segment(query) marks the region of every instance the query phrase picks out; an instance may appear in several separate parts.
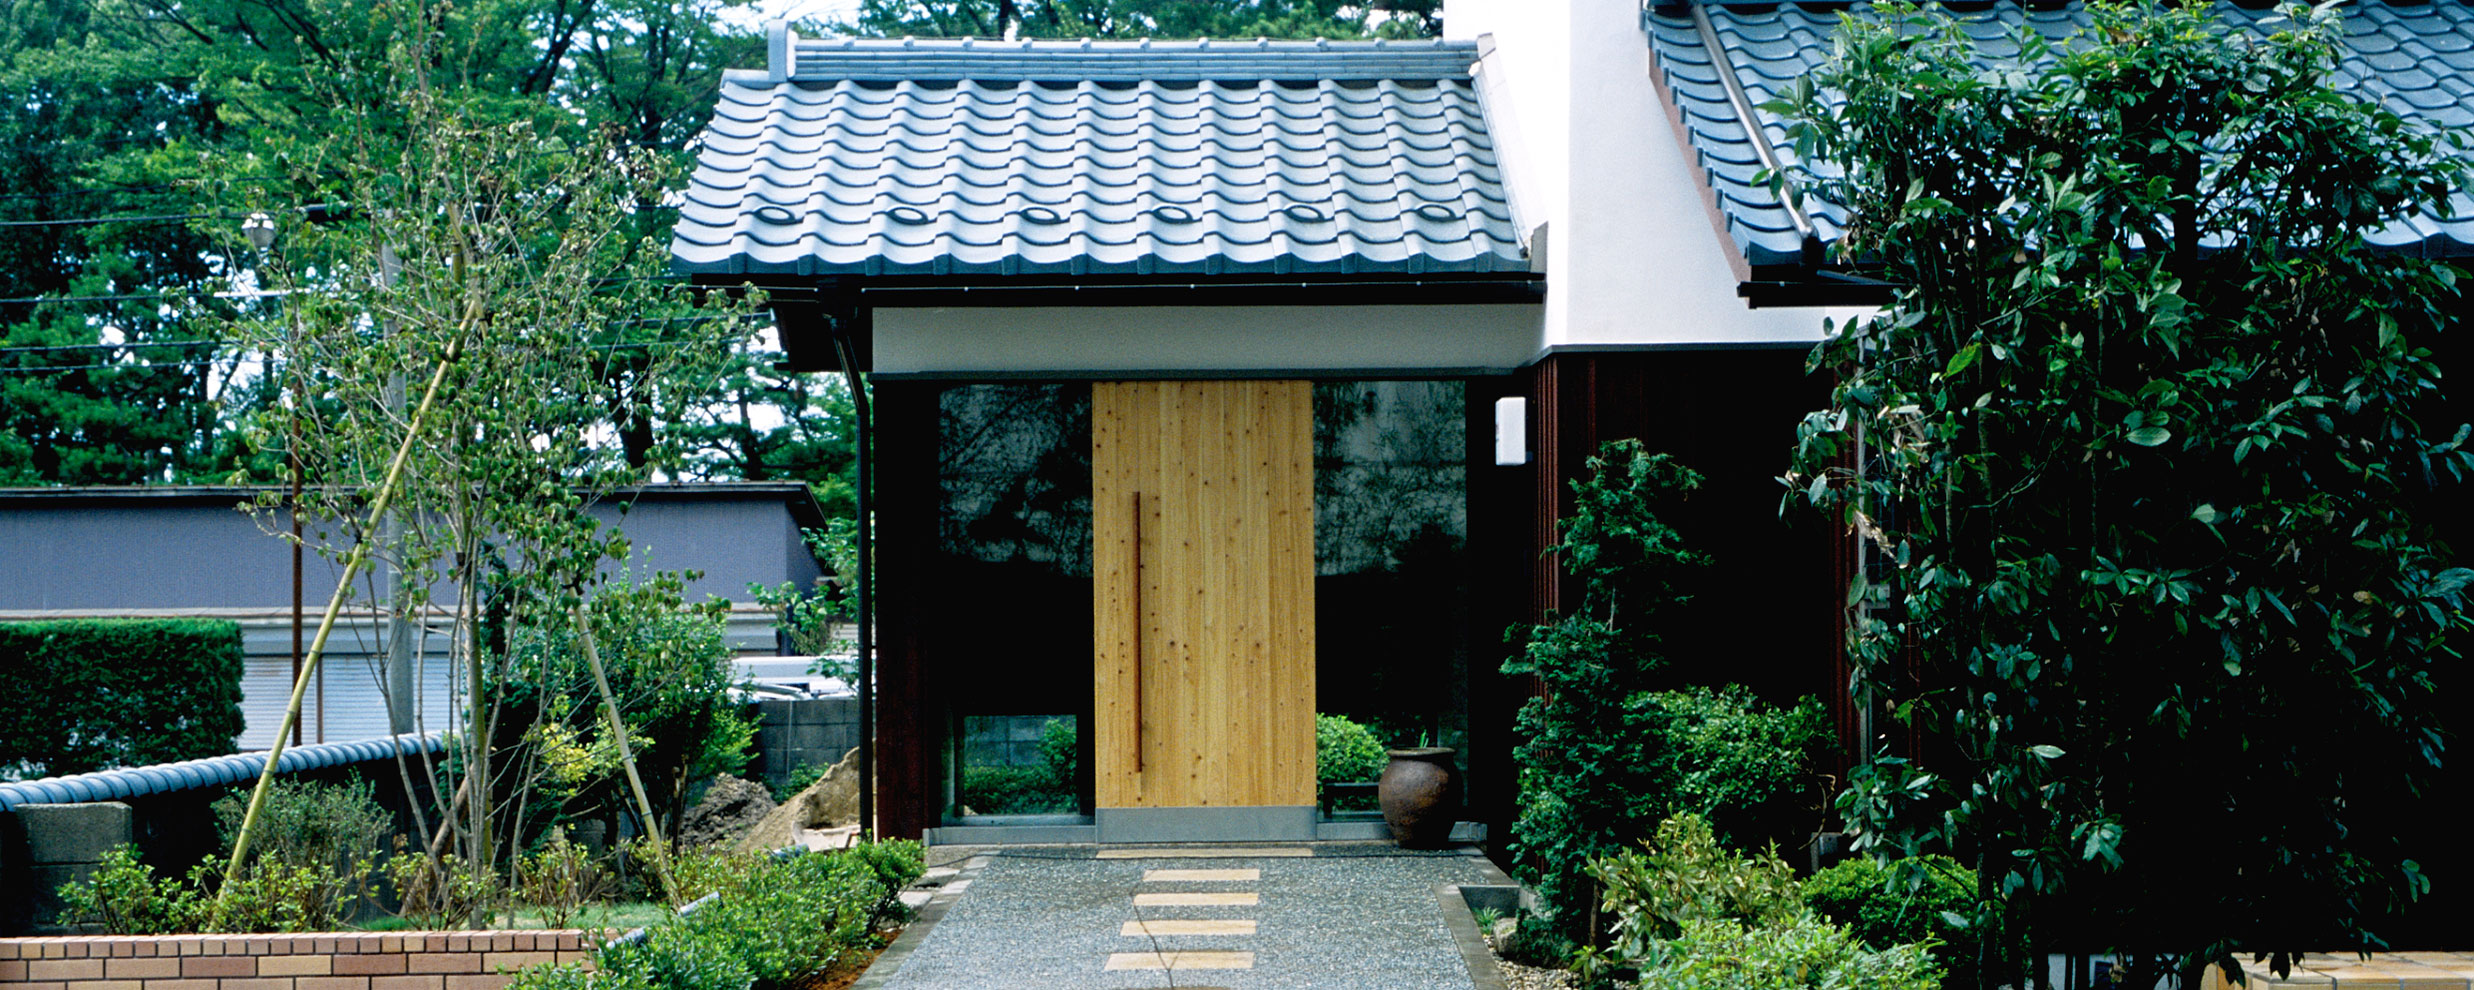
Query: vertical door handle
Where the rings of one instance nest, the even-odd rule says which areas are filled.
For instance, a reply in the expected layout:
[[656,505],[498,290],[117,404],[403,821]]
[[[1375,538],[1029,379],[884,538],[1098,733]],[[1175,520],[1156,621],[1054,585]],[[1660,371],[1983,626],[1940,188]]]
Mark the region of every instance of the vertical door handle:
[[1133,557],[1131,589],[1131,611],[1135,627],[1132,646],[1134,772],[1140,774],[1144,767],[1143,723],[1144,719],[1143,686],[1144,640],[1148,629],[1144,608],[1143,539],[1143,499],[1141,491],[1131,492],[1133,516],[1131,531]]

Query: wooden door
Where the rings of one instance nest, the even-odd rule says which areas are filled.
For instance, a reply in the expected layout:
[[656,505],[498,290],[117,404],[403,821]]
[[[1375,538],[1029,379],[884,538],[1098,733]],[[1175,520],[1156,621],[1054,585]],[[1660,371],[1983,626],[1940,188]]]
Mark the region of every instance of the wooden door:
[[1092,412],[1095,658],[1094,755],[1095,804],[1102,808],[1309,806],[1314,803],[1314,706],[1315,692],[1311,387],[1302,381],[1100,383],[1094,386]]

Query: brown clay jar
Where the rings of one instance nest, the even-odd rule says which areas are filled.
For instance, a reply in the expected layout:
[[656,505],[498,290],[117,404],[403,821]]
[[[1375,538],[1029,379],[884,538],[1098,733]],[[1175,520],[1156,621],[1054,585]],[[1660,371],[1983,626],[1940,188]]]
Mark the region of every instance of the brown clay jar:
[[1462,805],[1462,784],[1451,759],[1455,751],[1446,746],[1388,750],[1390,760],[1378,781],[1378,796],[1383,815],[1398,845],[1408,848],[1438,848],[1447,844]]

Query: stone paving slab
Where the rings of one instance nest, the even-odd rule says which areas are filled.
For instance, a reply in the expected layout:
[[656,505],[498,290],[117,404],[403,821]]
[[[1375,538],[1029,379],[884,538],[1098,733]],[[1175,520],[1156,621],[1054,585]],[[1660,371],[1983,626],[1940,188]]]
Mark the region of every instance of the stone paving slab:
[[[2469,990],[2474,987],[2474,952],[2402,952],[2374,954],[2368,957],[2311,953],[2297,960],[2287,978],[2275,978],[2264,963],[2252,963],[2242,956],[2250,988],[2316,988],[2320,990]],[[2200,990],[2233,990],[2218,970],[2212,967],[2204,971]]]
[[[1274,856],[1221,856],[1206,875],[1160,857],[1098,856],[1089,847],[983,850],[961,863],[961,893],[941,893],[923,916],[925,934],[900,954],[889,952],[858,985],[866,990],[1138,990],[1215,987],[1239,990],[1470,990],[1475,984],[1438,902],[1437,885],[1501,883],[1501,874],[1475,856],[1402,853],[1381,847],[1353,846],[1302,856],[1286,848]],[[1224,895],[1216,898],[1179,897],[1177,904],[1135,903],[1144,894]],[[1255,903],[1193,903],[1206,900],[1241,901],[1253,893]]]

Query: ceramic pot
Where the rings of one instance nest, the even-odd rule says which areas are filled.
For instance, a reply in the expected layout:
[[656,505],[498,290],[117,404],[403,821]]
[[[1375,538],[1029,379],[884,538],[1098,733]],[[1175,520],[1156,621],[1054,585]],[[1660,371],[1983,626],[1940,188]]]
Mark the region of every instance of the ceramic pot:
[[1444,746],[1388,750],[1390,760],[1378,781],[1378,797],[1384,818],[1399,846],[1408,848],[1438,848],[1447,844],[1462,805],[1462,783],[1452,763],[1453,749]]

